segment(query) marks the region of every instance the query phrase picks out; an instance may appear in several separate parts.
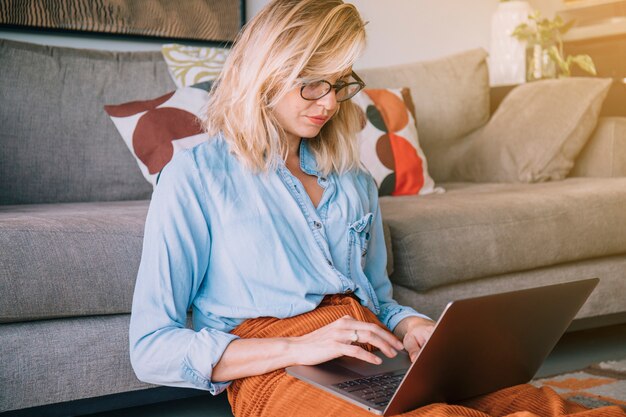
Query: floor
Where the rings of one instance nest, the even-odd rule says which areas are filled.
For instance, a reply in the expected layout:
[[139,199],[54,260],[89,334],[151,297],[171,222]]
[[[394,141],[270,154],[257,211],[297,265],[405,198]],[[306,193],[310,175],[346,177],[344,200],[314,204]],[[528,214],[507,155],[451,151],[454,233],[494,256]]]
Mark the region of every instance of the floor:
[[[543,377],[583,368],[593,363],[605,360],[626,358],[626,324],[568,333],[564,336],[539,370],[536,376]],[[233,417],[225,395],[214,397],[208,395],[156,404],[91,415],[91,417],[193,417]]]

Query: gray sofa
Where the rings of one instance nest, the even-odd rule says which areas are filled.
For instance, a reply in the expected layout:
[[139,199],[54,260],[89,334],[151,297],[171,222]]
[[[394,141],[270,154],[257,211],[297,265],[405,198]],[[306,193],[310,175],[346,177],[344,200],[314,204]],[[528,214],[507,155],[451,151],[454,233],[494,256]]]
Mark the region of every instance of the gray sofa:
[[[75,401],[155,388],[136,380],[128,359],[128,322],[135,276],[139,264],[144,221],[152,191],[104,110],[103,105],[157,97],[175,88],[159,52],[114,53],[43,46],[0,40],[0,280],[0,412]],[[447,182],[442,167],[453,147],[440,145],[446,141],[461,141],[489,119],[489,95],[484,51],[477,50],[440,60],[395,68],[391,71],[365,70],[360,73],[371,86],[412,86],[420,138],[436,180],[448,190],[445,194],[381,198],[390,258],[389,268],[397,299],[436,318],[450,299],[594,276],[602,278],[599,286],[578,316],[578,326],[594,326],[623,320],[626,307],[626,159],[626,118],[603,118],[573,171],[578,177],[556,182],[525,184]]]

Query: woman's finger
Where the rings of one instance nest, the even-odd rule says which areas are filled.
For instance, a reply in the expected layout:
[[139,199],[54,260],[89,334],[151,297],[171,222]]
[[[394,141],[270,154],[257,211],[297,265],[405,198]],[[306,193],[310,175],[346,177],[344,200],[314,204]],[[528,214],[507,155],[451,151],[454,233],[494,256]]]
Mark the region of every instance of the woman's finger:
[[[369,330],[363,330],[359,331],[353,330],[349,330],[344,333],[345,339],[349,341],[349,343],[355,342],[362,343],[368,343],[380,349],[386,356],[391,358],[397,355],[397,350],[384,339],[377,334]],[[355,338],[355,331],[358,338]]]
[[350,345],[342,344],[339,349],[344,356],[348,356],[356,358],[364,361],[370,363],[377,365],[382,363],[382,359],[364,349],[357,345]]
[[401,341],[396,338],[392,333],[386,330],[375,324],[356,321],[353,323],[351,323],[352,328],[358,332],[366,332],[368,331],[376,335],[390,346],[398,350],[403,349],[403,345]]
[[406,350],[409,354],[412,362],[416,359],[417,355],[419,352],[421,347],[417,339],[412,333],[408,333],[404,339],[404,346]]

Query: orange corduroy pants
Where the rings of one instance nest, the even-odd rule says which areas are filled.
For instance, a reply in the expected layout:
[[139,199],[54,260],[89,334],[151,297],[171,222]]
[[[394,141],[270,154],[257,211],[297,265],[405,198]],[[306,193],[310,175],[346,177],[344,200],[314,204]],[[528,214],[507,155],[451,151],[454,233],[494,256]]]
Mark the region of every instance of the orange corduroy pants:
[[[266,374],[244,378],[234,381],[228,389],[228,398],[235,417],[272,417],[295,416],[301,417],[324,416],[345,416],[372,417],[371,413],[295,378],[287,374],[282,368]],[[550,388],[536,388],[528,384],[523,384],[475,398],[458,405],[435,403],[401,414],[402,416],[421,417],[490,417],[500,416],[519,417],[573,416],[578,417],[625,417],[626,413],[618,407],[606,407],[590,410],[580,405],[566,401]],[[358,320],[375,323],[382,325],[374,314],[350,296],[335,295],[327,296],[315,310],[301,315],[285,319],[266,317],[247,320],[231,332],[243,338],[292,337],[306,334],[326,325],[346,315],[350,315]]]

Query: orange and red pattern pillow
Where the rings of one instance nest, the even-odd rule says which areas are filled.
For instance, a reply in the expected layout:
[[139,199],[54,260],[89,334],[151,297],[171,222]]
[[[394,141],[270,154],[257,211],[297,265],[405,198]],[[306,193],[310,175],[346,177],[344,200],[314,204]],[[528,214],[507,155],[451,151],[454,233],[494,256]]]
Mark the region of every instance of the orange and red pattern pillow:
[[363,127],[358,134],[361,162],[374,178],[378,186],[380,196],[389,195],[396,196],[400,195],[427,194],[444,191],[436,186],[428,172],[426,159],[422,150],[419,145],[417,130],[414,118],[411,111],[412,105],[409,89],[365,89],[351,100],[362,110]]
[[171,159],[174,153],[182,149],[193,147],[209,138],[202,130],[200,119],[208,98],[209,83],[201,83],[193,86],[180,88],[170,93],[151,100],[135,101],[117,105],[108,105],[104,107],[139,166],[144,177],[154,186],[160,171]]

